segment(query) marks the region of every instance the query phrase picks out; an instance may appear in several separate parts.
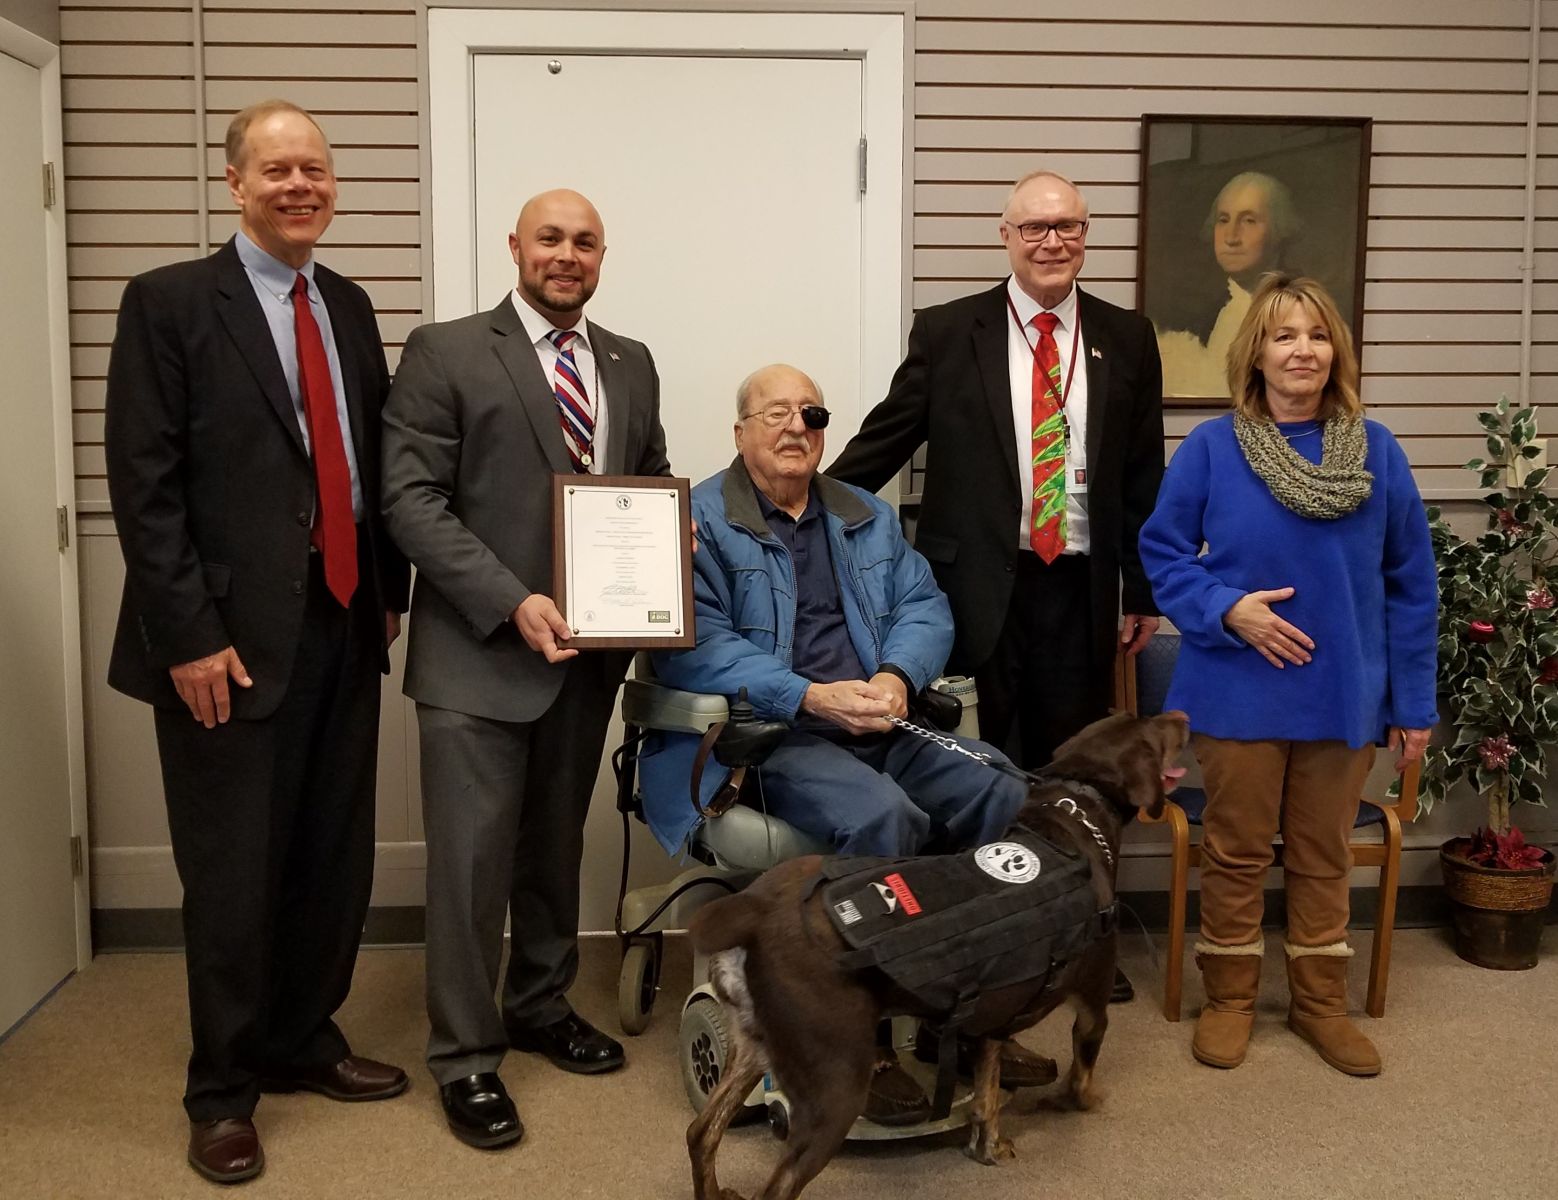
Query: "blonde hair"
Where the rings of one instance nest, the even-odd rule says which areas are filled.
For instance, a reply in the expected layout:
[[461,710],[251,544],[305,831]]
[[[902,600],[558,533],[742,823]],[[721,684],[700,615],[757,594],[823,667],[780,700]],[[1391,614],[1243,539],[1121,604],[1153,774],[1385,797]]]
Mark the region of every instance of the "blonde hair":
[[1329,333],[1334,355],[1321,399],[1319,419],[1324,420],[1337,415],[1360,417],[1364,410],[1358,393],[1359,365],[1350,330],[1326,289],[1314,279],[1273,273],[1262,276],[1243,321],[1230,346],[1227,358],[1227,379],[1235,413],[1248,417],[1269,419],[1272,415],[1266,400],[1266,385],[1258,365],[1268,337],[1292,304],[1303,304]]
[[281,113],[293,113],[301,116],[313,124],[325,143],[327,155],[331,154],[329,140],[313,115],[299,105],[283,99],[273,98],[249,106],[236,113],[228,127],[225,139],[225,151],[226,163],[241,171],[247,154],[247,132],[252,124]]

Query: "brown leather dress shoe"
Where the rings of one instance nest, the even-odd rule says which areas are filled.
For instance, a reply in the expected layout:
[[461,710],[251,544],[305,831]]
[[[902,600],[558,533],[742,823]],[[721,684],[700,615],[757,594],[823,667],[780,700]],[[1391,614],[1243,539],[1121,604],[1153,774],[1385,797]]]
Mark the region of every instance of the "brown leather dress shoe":
[[351,1102],[387,1099],[403,1092],[408,1085],[407,1075],[398,1067],[356,1055],[349,1055],[336,1063],[321,1067],[299,1068],[265,1077],[261,1081],[261,1091],[274,1093],[304,1090],[315,1092],[336,1100]]
[[894,1057],[882,1057],[874,1066],[871,1082],[862,1116],[867,1120],[882,1126],[898,1127],[916,1124],[929,1119],[932,1109],[930,1100],[919,1085]]
[[[1045,1086],[1055,1081],[1059,1072],[1054,1060],[1029,1050],[1013,1040],[1005,1040],[1001,1046],[999,1087],[1013,1089]],[[914,1055],[919,1061],[931,1064],[938,1063],[940,1030],[923,1021],[916,1033]],[[978,1046],[978,1039],[959,1035],[957,1044],[956,1065],[959,1078],[966,1082],[972,1082]]]
[[195,1171],[205,1178],[214,1182],[228,1184],[244,1181],[260,1174],[264,1166],[264,1154],[252,1119],[244,1117],[192,1122],[187,1160]]

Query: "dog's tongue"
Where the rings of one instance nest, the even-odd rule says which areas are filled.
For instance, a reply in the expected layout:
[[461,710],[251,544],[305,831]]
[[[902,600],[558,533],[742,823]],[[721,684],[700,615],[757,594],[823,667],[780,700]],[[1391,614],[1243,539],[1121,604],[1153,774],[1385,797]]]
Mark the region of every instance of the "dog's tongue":
[[1166,794],[1174,789],[1188,770],[1183,766],[1175,766],[1164,770],[1162,778],[1163,790]]

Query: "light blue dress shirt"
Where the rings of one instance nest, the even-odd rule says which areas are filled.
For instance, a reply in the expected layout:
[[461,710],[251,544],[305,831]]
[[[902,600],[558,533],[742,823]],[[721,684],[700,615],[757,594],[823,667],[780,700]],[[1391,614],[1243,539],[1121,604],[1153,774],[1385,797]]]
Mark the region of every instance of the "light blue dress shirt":
[[301,272],[308,281],[308,295],[327,355],[342,439],[350,475],[353,514],[356,521],[363,520],[362,494],[340,363],[330,316],[314,280],[314,262],[312,258],[298,272],[260,248],[240,230],[235,237],[235,247],[267,320],[287,383],[305,449],[313,451],[301,392],[292,293],[296,275]]

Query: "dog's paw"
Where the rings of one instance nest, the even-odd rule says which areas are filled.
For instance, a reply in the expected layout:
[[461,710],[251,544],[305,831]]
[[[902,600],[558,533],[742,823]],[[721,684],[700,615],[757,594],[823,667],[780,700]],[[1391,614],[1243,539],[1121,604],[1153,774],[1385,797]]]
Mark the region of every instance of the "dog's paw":
[[1079,1088],[1072,1089],[1070,1093],[1071,1106],[1078,1111],[1092,1111],[1101,1105],[1105,1097],[1104,1093],[1095,1087],[1087,1086]]
[[1010,1139],[1003,1137],[998,1137],[992,1140],[976,1132],[964,1148],[965,1154],[978,1163],[992,1166],[1016,1157],[1015,1147]]
[[721,1187],[717,1200],[747,1200],[744,1196],[732,1189]]

